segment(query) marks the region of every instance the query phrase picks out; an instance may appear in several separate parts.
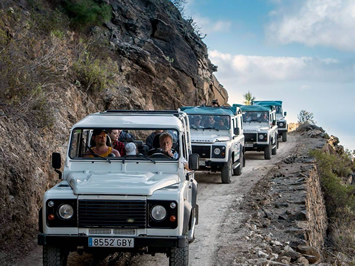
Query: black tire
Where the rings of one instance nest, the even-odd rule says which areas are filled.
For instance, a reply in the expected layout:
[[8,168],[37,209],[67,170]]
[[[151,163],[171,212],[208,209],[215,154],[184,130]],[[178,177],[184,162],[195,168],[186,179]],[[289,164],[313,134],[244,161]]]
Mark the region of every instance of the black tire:
[[287,132],[282,132],[282,140],[283,142],[287,142]]
[[239,164],[240,163],[238,167],[234,169],[233,170],[233,174],[237,176],[240,176],[242,173],[243,165],[244,161],[243,156],[244,158],[243,153],[244,152],[241,152],[239,160]]
[[221,172],[221,179],[223,184],[226,184],[231,183],[232,169],[232,160],[233,159],[229,158],[228,162],[223,165]]
[[185,240],[186,246],[182,248],[172,248],[170,253],[169,262],[169,266],[188,266],[189,256],[189,246],[187,238]]
[[67,260],[69,252],[61,248],[56,247],[52,246],[43,246],[43,266],[63,266],[67,265]]
[[270,160],[271,158],[271,142],[269,145],[265,147],[264,152],[264,157],[266,160]]
[[275,141],[274,148],[272,148],[272,155],[276,155],[277,153],[278,140],[276,137]]

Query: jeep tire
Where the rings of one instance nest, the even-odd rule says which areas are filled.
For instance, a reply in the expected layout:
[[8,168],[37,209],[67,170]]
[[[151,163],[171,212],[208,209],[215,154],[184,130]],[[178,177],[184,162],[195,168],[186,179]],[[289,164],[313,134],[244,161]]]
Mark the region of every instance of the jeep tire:
[[282,140],[283,142],[287,142],[287,132],[282,132]]
[[264,157],[266,160],[270,160],[271,158],[271,149],[272,147],[270,142],[269,145],[265,147],[264,152]]
[[188,240],[186,237],[185,242],[185,247],[182,247],[172,248],[170,253],[169,262],[169,266],[188,266],[189,254],[189,247]]
[[240,176],[242,174],[242,170],[244,162],[243,156],[243,152],[241,152],[240,155],[239,162],[239,166],[237,168],[233,169],[233,174],[237,176]]
[[277,153],[278,144],[278,140],[279,139],[275,138],[275,143],[273,148],[272,149],[272,155],[276,155]]
[[226,184],[231,183],[232,169],[232,160],[233,159],[229,158],[228,162],[223,165],[221,172],[221,179],[223,184]]
[[44,245],[43,248],[43,266],[63,266],[67,265],[67,260],[69,252],[62,248],[58,248],[58,247]]

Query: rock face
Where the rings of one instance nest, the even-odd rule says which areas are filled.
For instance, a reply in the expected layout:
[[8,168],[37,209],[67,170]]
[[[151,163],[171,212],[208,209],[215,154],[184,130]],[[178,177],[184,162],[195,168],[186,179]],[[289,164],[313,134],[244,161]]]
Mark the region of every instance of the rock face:
[[[111,109],[146,109],[150,110],[175,109],[184,105],[210,104],[212,100],[218,98],[220,105],[228,102],[228,94],[212,73],[217,69],[208,58],[206,46],[195,32],[190,23],[184,20],[179,12],[169,0],[109,0],[113,13],[113,19],[102,27],[92,28],[90,33],[92,39],[101,39],[108,46],[101,48],[109,53],[117,69],[110,86],[100,91],[90,92],[78,86],[68,70],[76,59],[76,52],[79,48],[79,33],[67,31],[68,38],[55,38],[47,36],[37,36],[38,32],[31,32],[32,18],[44,14],[25,5],[17,6],[18,1],[10,1],[0,5],[1,18],[0,25],[0,35],[13,45],[22,40],[31,40],[31,56],[24,53],[22,57],[28,56],[25,61],[34,66],[40,65],[36,60],[37,56],[44,54],[47,61],[52,59],[48,73],[55,73],[58,80],[52,80],[42,92],[48,105],[53,112],[53,126],[41,127],[34,123],[31,117],[24,119],[20,114],[27,112],[24,108],[15,109],[11,104],[0,103],[0,137],[2,141],[0,148],[0,247],[16,252],[19,241],[36,245],[33,241],[36,237],[38,225],[38,214],[44,192],[58,181],[58,176],[50,166],[52,152],[60,152],[64,158],[70,127],[89,113]],[[64,59],[60,62],[61,70],[55,69],[53,62],[58,62],[57,58]],[[0,45],[6,49],[14,49],[1,40]],[[38,2],[38,6],[45,6],[47,2]],[[50,110],[45,109],[40,112],[44,114]],[[6,91],[7,87],[2,87],[0,91]],[[5,86],[3,81],[0,86]]]

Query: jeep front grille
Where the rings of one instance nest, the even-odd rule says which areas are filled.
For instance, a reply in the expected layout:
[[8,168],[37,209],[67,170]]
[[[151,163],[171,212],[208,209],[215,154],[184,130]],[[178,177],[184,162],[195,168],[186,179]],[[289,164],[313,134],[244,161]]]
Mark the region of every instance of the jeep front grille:
[[257,140],[257,134],[255,133],[244,133],[246,143],[247,142],[256,142]]
[[147,206],[146,201],[138,201],[96,200],[79,200],[78,213],[78,219],[79,227],[91,227],[126,228],[146,228],[146,212]]
[[200,146],[192,145],[192,153],[196,153],[200,155],[198,156],[201,158],[210,158],[211,152],[211,146]]

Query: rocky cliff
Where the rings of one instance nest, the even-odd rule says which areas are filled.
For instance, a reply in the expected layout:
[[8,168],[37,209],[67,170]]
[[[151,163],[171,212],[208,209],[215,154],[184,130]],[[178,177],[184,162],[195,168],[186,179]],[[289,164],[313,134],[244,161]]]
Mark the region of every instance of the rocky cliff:
[[[64,155],[66,151],[66,142],[71,125],[90,113],[111,109],[175,109],[184,105],[197,105],[207,103],[216,98],[223,104],[229,100],[226,91],[213,75],[216,68],[208,59],[207,48],[188,21],[184,20],[179,12],[170,1],[160,0],[114,0],[108,1],[112,8],[112,19],[106,24],[89,28],[85,34],[72,30],[66,26],[65,16],[54,10],[54,3],[59,1],[3,1],[0,5],[1,19],[0,23],[1,73],[0,137],[2,141],[0,148],[0,246],[7,250],[16,250],[20,243],[33,242],[37,232],[38,215],[43,193],[57,181],[58,177],[50,166],[52,151],[60,152]],[[100,65],[104,65],[109,61],[110,82],[103,88],[94,90],[95,80],[87,82],[79,74],[78,67],[83,66],[80,71],[93,70],[89,77],[100,74],[106,77],[106,73],[101,73]],[[86,48],[90,45],[94,48],[89,52]]]

